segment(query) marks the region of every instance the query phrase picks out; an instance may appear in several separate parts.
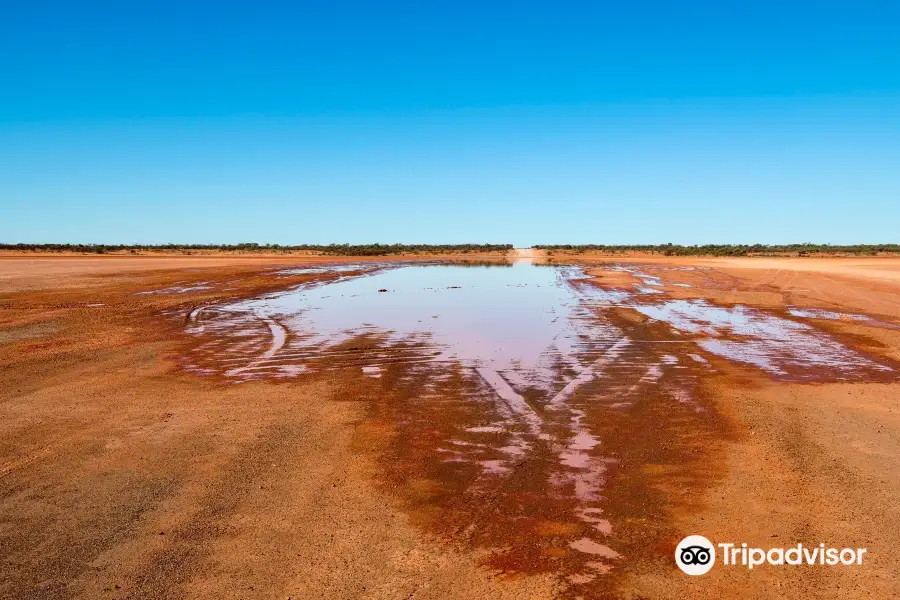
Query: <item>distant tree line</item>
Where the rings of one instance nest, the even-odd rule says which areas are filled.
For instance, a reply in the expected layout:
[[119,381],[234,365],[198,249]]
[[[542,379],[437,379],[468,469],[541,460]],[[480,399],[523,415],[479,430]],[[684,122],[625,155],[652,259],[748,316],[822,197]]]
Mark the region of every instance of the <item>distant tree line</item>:
[[595,252],[616,254],[634,252],[675,256],[742,256],[789,255],[804,256],[820,254],[836,254],[871,255],[900,253],[900,244],[878,244],[838,245],[806,243],[802,244],[772,245],[757,244],[749,245],[717,244],[699,245],[679,245],[675,244],[645,245],[534,245],[534,249],[575,253]]
[[23,244],[0,244],[0,250],[17,251],[90,253],[95,254],[118,253],[163,252],[183,253],[192,252],[225,252],[274,253],[307,252],[326,255],[359,256],[377,256],[403,254],[460,253],[484,253],[507,252],[514,247],[510,244],[444,244],[440,245],[418,244],[372,244],[290,245],[249,243],[233,244],[174,244],[152,245],[98,244]]

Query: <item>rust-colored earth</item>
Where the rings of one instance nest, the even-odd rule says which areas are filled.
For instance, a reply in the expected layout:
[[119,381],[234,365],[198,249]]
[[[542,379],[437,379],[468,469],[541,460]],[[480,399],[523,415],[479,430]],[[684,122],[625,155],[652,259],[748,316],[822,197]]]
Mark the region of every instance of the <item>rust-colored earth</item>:
[[[304,316],[328,307],[328,291],[397,271],[398,261],[304,257],[0,257],[0,598],[680,598],[761,597],[890,598],[900,596],[900,447],[900,259],[786,258],[688,259],[550,256],[561,290],[572,295],[576,326],[599,335],[542,355],[540,386],[526,368],[494,368],[441,354],[440,343],[365,323],[329,343],[281,312],[265,312],[265,302],[294,289],[317,298]],[[763,548],[825,545],[868,549],[864,564],[857,566],[719,568],[694,579],[676,569],[674,546],[689,533]],[[400,290],[372,288],[372,296],[400,302]],[[449,281],[442,293],[467,293]]]

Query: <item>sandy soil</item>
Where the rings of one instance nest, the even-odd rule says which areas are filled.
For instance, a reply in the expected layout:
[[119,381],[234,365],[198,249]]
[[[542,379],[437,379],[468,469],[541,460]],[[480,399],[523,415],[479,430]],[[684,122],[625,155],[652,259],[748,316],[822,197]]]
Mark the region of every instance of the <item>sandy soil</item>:
[[[486,562],[483,549],[442,536],[429,507],[433,493],[422,480],[401,485],[390,474],[396,436],[384,381],[325,373],[293,382],[248,382],[240,385],[178,372],[175,359],[183,345],[183,323],[164,315],[198,304],[279,289],[313,276],[271,277],[271,266],[297,263],[283,257],[83,257],[0,258],[0,566],[0,598],[556,598],[578,594],[551,571],[518,572]],[[682,470],[669,477],[657,444],[669,445],[682,430],[660,431],[661,415],[649,404],[645,429],[628,432],[635,443],[637,470],[619,483],[642,491],[654,510],[641,508],[633,495],[620,512],[623,529],[646,532],[653,545],[641,553],[637,535],[628,567],[612,575],[602,594],[623,598],[756,597],[890,598],[900,596],[896,573],[900,560],[900,385],[893,383],[780,383],[721,360],[718,376],[703,381],[703,392],[723,422],[709,423],[684,451],[693,455],[687,484]],[[668,271],[669,278],[666,293],[778,309],[790,306],[861,312],[894,324],[900,319],[900,260],[896,259],[636,259],[642,264],[712,267],[696,271]],[[805,543],[869,548],[866,564],[860,568],[715,569],[705,577],[689,578],[677,570],[670,557],[679,538],[691,533],[767,547]],[[888,359],[900,359],[900,330],[838,320],[818,324],[849,344]],[[206,281],[233,283],[190,294],[139,295],[135,292]],[[601,259],[584,259],[602,280]],[[627,276],[615,274],[610,285],[627,285]]]
[[[45,288],[60,285],[68,287],[99,284],[108,276],[124,277],[134,274],[171,269],[190,271],[194,269],[241,266],[252,267],[304,264],[336,264],[378,262],[386,258],[377,256],[355,257],[297,256],[281,254],[219,254],[181,256],[79,255],[67,255],[60,253],[27,253],[0,252],[0,292],[6,292]],[[420,261],[435,260],[459,260],[498,259],[498,255],[492,254],[483,255],[471,253],[458,255],[446,254],[437,255],[391,256],[388,260]]]

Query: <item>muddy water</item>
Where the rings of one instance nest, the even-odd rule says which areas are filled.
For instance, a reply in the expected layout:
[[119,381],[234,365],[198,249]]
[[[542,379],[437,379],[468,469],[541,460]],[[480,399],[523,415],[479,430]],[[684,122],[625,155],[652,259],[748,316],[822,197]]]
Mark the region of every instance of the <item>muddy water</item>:
[[[603,316],[612,307],[627,308],[670,326],[671,335],[688,335],[699,350],[758,367],[771,375],[799,379],[853,379],[892,369],[863,356],[817,330],[809,321],[842,318],[837,312],[791,309],[784,316],[739,305],[724,307],[698,300],[666,300],[661,276],[645,274],[634,266],[611,268],[632,272],[638,282],[633,289],[606,289],[585,283],[583,273],[575,267],[539,266],[524,262],[500,266],[441,265],[376,267],[360,277],[342,277],[327,286],[303,286],[286,292],[226,305],[203,307],[192,313],[190,334],[220,334],[199,351],[208,360],[202,368],[240,379],[293,376],[310,369],[358,366],[373,376],[380,365],[398,361],[456,362],[476,370],[501,396],[515,403],[516,387],[549,393],[563,381],[567,390],[591,375],[584,367],[616,343],[628,344],[626,332]],[[349,341],[369,338],[368,348],[348,347]],[[854,320],[879,323],[863,315],[847,315]],[[335,272],[350,271],[348,267],[335,267]],[[277,273],[312,271],[301,268]],[[566,369],[580,373],[572,379]]]
[[732,361],[774,379],[807,381],[876,379],[895,376],[893,367],[866,356],[815,327],[816,314],[767,312],[743,306],[714,306],[702,300],[671,300],[665,293],[666,279],[624,266],[636,278],[633,287],[597,287],[578,267],[517,264],[500,266],[424,265],[373,265],[324,285],[310,284],[267,296],[194,309],[187,330],[199,343],[185,359],[185,368],[201,374],[216,374],[239,382],[251,379],[304,377],[307,373],[336,370],[376,388],[374,415],[396,431],[390,456],[385,457],[386,477],[427,526],[452,541],[488,549],[488,564],[506,571],[556,571],[575,588],[599,590],[634,561],[647,561],[672,534],[662,516],[678,502],[659,490],[676,488],[699,494],[713,475],[715,461],[709,459],[727,430],[701,392],[700,382],[714,373],[716,360]]
[[[492,371],[503,371],[516,382],[549,388],[557,377],[555,366],[560,360],[578,366],[576,354],[589,353],[620,334],[614,327],[585,320],[589,315],[574,289],[566,284],[569,273],[563,269],[519,265],[469,267],[440,265],[385,268],[367,276],[347,278],[327,286],[300,288],[289,292],[224,306],[203,309],[198,328],[229,328],[232,324],[235,338],[254,337],[253,326],[264,326],[272,333],[269,347],[257,355],[257,347],[222,348],[218,358],[235,366],[226,370],[227,375],[242,378],[283,375],[285,367],[306,367],[345,366],[344,357],[368,367],[397,360],[397,348],[415,346],[414,359],[436,362],[458,361],[492,378]],[[378,340],[377,349],[347,358],[346,342],[363,335]]]

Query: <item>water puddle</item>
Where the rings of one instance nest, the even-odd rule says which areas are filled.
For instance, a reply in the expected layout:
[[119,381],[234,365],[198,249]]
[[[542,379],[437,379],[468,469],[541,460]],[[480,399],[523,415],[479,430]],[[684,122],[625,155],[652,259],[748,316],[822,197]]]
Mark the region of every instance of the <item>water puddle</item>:
[[[332,368],[354,364],[370,366],[403,360],[454,361],[476,369],[490,383],[503,387],[494,372],[504,372],[504,381],[548,389],[557,382],[559,362],[580,367],[576,354],[590,354],[620,332],[596,322],[579,301],[579,295],[565,282],[569,272],[564,269],[517,264],[503,267],[430,265],[387,268],[369,276],[348,277],[325,286],[302,286],[289,292],[232,304],[207,307],[193,316],[192,333],[215,333],[229,337],[216,355],[224,364],[235,365],[223,370],[224,374],[245,379],[280,375],[284,365],[301,363],[311,367]],[[373,341],[369,348],[347,348],[349,341],[368,336]],[[505,396],[515,403],[513,396],[504,391]]]
[[629,558],[646,551],[652,537],[667,535],[662,529],[635,534],[627,528],[659,521],[668,501],[650,490],[655,480],[645,471],[650,461],[660,469],[658,485],[704,485],[703,458],[723,436],[713,408],[700,394],[698,382],[715,371],[711,357],[734,361],[774,378],[804,381],[863,379],[893,373],[892,368],[864,355],[800,319],[808,314],[783,315],[742,306],[720,307],[701,300],[672,300],[663,291],[664,279],[627,266],[641,282],[631,289],[607,289],[595,284],[579,267],[520,264],[507,265],[395,264],[340,267],[341,276],[324,284],[309,282],[283,292],[244,300],[198,307],[189,314],[187,331],[198,343],[182,362],[185,369],[201,374],[214,374],[239,382],[257,379],[298,377],[341,369],[364,386],[377,387],[373,413],[396,429],[390,456],[385,457],[385,476],[431,519],[424,521],[441,534],[492,550],[489,565],[505,571],[553,571],[565,574],[570,584],[593,590]]
[[809,325],[741,305],[729,307],[714,306],[702,300],[670,300],[653,305],[636,305],[635,309],[648,317],[665,322],[680,332],[699,334],[696,341],[698,346],[711,353],[733,360],[753,365],[773,375],[786,376],[801,380],[856,379],[878,372],[891,372],[891,368],[873,361]]
[[896,330],[900,330],[900,325],[877,319],[867,315],[838,312],[817,308],[799,308],[793,307],[788,309],[788,313],[793,316],[808,319],[812,319],[835,320],[862,323],[869,326]]
[[279,269],[273,273],[277,276],[286,276],[330,273],[348,273],[358,271],[363,271],[370,267],[372,263],[368,264],[350,263],[352,264],[332,265],[321,265],[283,269]]
[[209,290],[213,288],[210,282],[201,282],[194,284],[181,286],[177,285],[166,288],[155,290],[136,292],[136,295],[174,294],[181,294]]

